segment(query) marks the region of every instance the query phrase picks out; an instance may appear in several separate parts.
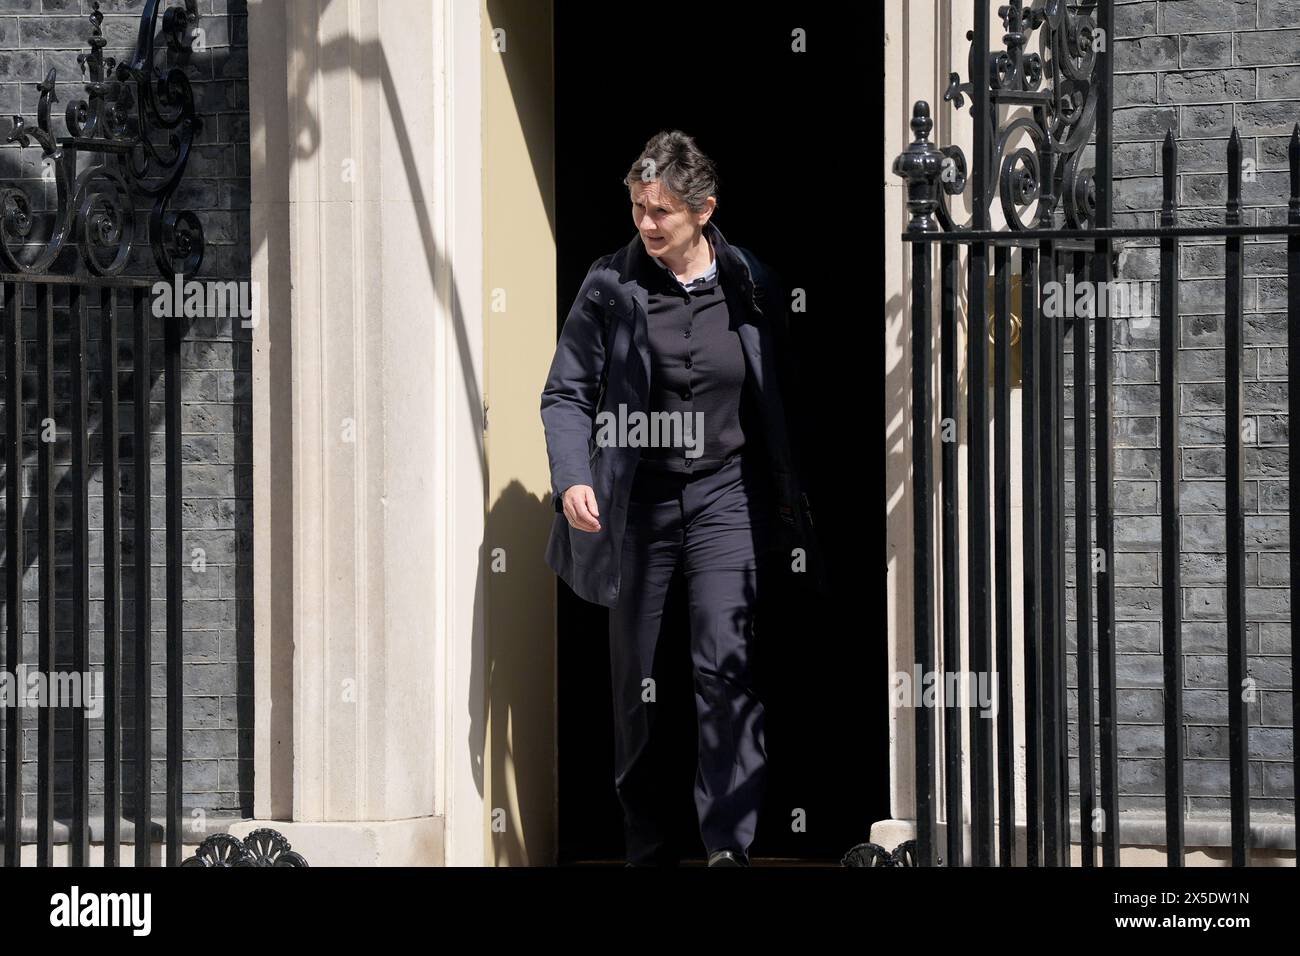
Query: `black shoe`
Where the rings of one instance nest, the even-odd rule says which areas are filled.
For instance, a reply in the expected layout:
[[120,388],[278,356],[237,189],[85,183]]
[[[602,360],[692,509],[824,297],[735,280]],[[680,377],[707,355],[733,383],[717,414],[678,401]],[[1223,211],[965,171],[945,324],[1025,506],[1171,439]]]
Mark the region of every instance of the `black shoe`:
[[751,865],[744,853],[730,849],[720,849],[710,854],[707,865],[711,867],[720,866],[732,866],[743,867]]

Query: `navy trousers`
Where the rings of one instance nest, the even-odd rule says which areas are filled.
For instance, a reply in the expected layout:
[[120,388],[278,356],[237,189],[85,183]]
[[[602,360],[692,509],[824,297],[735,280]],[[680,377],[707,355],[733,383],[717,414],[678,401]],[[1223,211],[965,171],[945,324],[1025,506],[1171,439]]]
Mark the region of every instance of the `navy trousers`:
[[[656,697],[655,654],[660,641],[688,627],[698,736],[698,765],[694,794],[700,834],[708,853],[725,847],[747,853],[755,833],[765,778],[764,709],[755,685],[755,613],[772,556],[774,498],[768,476],[755,456],[736,455],[713,471],[688,476],[666,475],[638,468],[629,500],[618,604],[609,611],[615,731],[615,788],[623,809],[628,862],[643,864],[674,864],[655,746],[656,710],[665,703]],[[664,613],[670,582],[679,569],[685,581],[687,621],[669,620]]]

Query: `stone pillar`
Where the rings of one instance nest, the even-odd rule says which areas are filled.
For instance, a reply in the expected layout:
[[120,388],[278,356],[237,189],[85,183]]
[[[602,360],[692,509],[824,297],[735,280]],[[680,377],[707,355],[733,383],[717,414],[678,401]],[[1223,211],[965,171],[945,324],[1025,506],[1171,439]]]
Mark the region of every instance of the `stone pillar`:
[[260,285],[261,309],[254,335],[255,817],[231,832],[273,825],[314,865],[482,863],[481,719],[481,599],[478,575],[484,499],[479,291],[481,279],[478,5],[434,0],[255,0],[249,4],[253,278]]

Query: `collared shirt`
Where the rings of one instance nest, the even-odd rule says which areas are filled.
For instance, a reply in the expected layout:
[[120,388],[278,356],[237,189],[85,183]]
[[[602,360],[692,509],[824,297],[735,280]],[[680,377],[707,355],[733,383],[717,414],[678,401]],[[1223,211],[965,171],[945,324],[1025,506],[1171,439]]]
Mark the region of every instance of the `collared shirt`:
[[712,261],[706,270],[701,274],[683,283],[662,260],[659,256],[649,256],[659,267],[670,273],[677,282],[688,291],[697,284],[708,280],[716,276],[718,257],[710,242],[710,249],[712,256]]
[[744,447],[747,430],[753,431],[749,394],[745,387],[747,368],[737,329],[733,327],[724,290],[716,246],[710,267],[684,284],[670,269],[642,247],[637,254],[658,262],[663,272],[642,274],[647,286],[647,329],[651,358],[649,406],[652,421],[681,422],[682,435],[665,445],[643,447],[639,462],[643,470],[691,475],[712,472]]

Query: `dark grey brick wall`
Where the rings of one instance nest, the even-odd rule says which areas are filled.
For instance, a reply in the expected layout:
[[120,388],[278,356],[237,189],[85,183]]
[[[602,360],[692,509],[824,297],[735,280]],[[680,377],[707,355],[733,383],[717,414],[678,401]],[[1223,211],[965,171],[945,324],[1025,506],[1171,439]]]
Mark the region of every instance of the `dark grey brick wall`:
[[[1222,222],[1226,196],[1226,143],[1235,124],[1248,162],[1243,197],[1246,223],[1284,222],[1288,186],[1286,146],[1293,124],[1300,119],[1300,0],[1118,0],[1115,51],[1115,224],[1158,225],[1160,143],[1171,129],[1179,148],[1179,199],[1183,223]],[[1180,450],[1185,728],[1187,812],[1224,817],[1228,809],[1225,519],[1224,515],[1223,242],[1185,242],[1181,253]],[[1248,667],[1257,691],[1250,704],[1250,795],[1254,815],[1294,814],[1292,772],[1287,417],[1285,244],[1250,241],[1245,247],[1244,407],[1258,437],[1245,451]],[[1114,319],[1117,350],[1114,369],[1117,647],[1121,794],[1124,808],[1163,813],[1163,785],[1158,348],[1160,317],[1150,320]],[[1159,274],[1156,244],[1133,242],[1123,261],[1120,278],[1154,281]],[[1073,564],[1073,522],[1067,532],[1068,564]],[[1068,681],[1077,688],[1077,670],[1071,658]],[[1077,788],[1077,760],[1071,760],[1072,783]],[[1076,728],[1071,728],[1072,753],[1077,754]]]
[[[252,815],[252,541],[250,333],[236,317],[183,319],[182,386],[185,665],[184,810],[202,809],[211,818]],[[197,211],[205,227],[207,250],[201,278],[249,280],[247,22],[245,0],[199,0],[206,51],[197,53],[188,72],[204,124],[172,208]],[[89,49],[91,0],[0,0],[0,117],[0,130],[8,131],[8,117],[20,113],[34,126],[38,97],[35,85],[52,66],[59,71],[55,131],[63,133],[62,111],[69,100],[84,96],[76,55]],[[151,407],[153,682],[152,809],[156,819],[164,813],[165,762],[165,534],[163,430],[162,319],[153,318],[151,334]],[[132,676],[133,460],[132,408],[133,356],[128,300],[124,298],[119,348],[121,405],[123,608],[125,649],[124,784],[126,813],[133,811]],[[55,451],[59,492],[56,511],[58,666],[71,669],[71,497],[62,481],[69,480],[67,319],[62,295],[56,296],[56,418],[60,429]],[[37,652],[38,598],[36,478],[38,360],[35,315],[26,311],[24,484],[26,493],[25,658],[34,664]],[[89,365],[92,470],[90,508],[92,668],[103,664],[103,491],[98,310],[92,307]],[[108,55],[125,59],[133,49],[144,0],[101,0]],[[34,198],[41,195],[39,148],[0,148],[0,182],[22,184]],[[24,713],[26,816],[35,814],[36,718]],[[104,775],[102,721],[91,722],[93,812],[101,812]],[[66,817],[71,772],[69,743],[61,737],[56,752],[57,816]],[[128,272],[154,277],[155,269],[145,241]],[[191,568],[195,549],[203,549],[206,571]],[[67,713],[58,712],[56,726],[71,726]],[[146,224],[137,214],[137,233]]]

